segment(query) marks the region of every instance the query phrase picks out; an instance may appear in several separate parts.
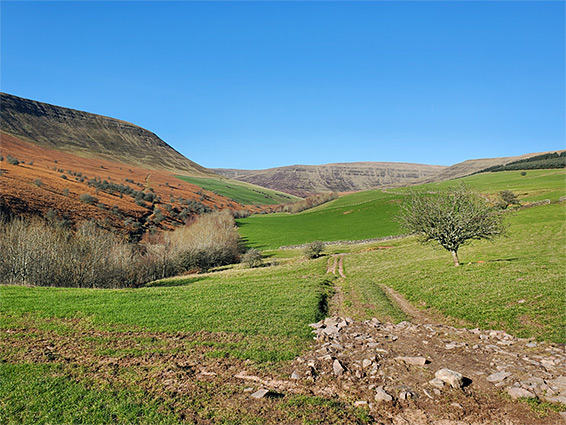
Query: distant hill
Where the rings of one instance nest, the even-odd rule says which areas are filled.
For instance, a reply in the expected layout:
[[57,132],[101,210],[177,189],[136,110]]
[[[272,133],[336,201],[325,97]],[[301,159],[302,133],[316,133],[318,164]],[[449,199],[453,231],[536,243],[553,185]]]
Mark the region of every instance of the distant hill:
[[543,154],[557,152],[562,152],[558,149],[557,151],[553,151],[537,153],[530,153],[518,156],[510,157],[489,158],[477,159],[473,159],[458,163],[446,168],[435,174],[420,179],[417,183],[429,183],[443,181],[463,177],[483,171],[488,171],[507,164],[526,159],[542,155]]
[[213,172],[186,158],[150,131],[130,123],[116,119],[77,110],[56,106],[19,97],[0,92],[0,130],[24,140],[36,143],[43,147],[56,149],[88,158],[99,158],[147,168],[172,171],[183,175],[202,176],[214,176]]
[[374,162],[358,162],[356,163],[340,163],[315,166],[309,165],[298,165],[260,170],[214,169],[214,171],[226,177],[250,183],[299,196],[305,196],[325,192],[347,192],[372,189],[378,187],[405,185],[441,172],[445,166],[406,163]]

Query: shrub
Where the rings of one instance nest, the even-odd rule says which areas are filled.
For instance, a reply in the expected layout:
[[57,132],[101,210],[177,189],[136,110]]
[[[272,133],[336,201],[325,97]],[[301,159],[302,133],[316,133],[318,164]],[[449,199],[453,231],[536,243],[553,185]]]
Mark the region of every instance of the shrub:
[[234,219],[227,210],[209,214],[199,217],[193,224],[177,229],[169,235],[172,246],[173,255],[177,260],[179,267],[184,270],[198,269],[202,271],[215,267],[236,262],[240,254],[239,235],[236,229]]
[[98,203],[98,198],[89,194],[82,194],[79,196],[79,200],[87,204],[89,204],[93,205]]
[[325,246],[323,242],[319,241],[315,241],[306,245],[304,249],[303,248],[303,252],[306,257],[310,259],[318,258],[321,254],[323,251]]
[[252,248],[245,253],[242,258],[242,263],[248,267],[251,268],[260,267],[263,263],[263,257],[261,251],[258,250],[254,248]]
[[62,190],[62,194],[65,196],[68,196],[69,194],[69,190],[70,189],[66,188]]
[[38,187],[42,187],[43,186],[43,182],[38,178],[34,180],[33,184]]
[[14,165],[19,165],[20,163],[20,161],[16,158],[10,155],[8,155],[6,159],[9,164]]

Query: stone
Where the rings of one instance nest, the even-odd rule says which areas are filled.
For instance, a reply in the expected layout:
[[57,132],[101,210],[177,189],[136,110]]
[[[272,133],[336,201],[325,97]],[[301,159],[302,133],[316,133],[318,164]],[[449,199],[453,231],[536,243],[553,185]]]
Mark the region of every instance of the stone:
[[423,392],[428,398],[433,399],[433,397],[430,392],[426,389],[423,389]]
[[462,408],[461,404],[454,402],[455,403],[451,403],[451,406],[456,408],[463,409],[463,406]]
[[381,402],[382,401],[392,401],[393,399],[393,397],[386,392],[383,388],[379,388],[376,390],[375,401]]
[[422,357],[403,357],[399,356],[401,357],[396,357],[395,360],[404,362],[405,363],[410,365],[419,366],[424,366],[427,362],[426,358]]
[[463,384],[464,384],[463,380],[463,376],[461,373],[444,368],[439,370],[435,374],[435,378],[439,379],[455,388],[462,388]]
[[406,400],[410,398],[413,398],[414,394],[410,391],[402,391],[401,393],[400,391],[399,398],[401,400]]
[[324,321],[324,325],[326,325],[328,327],[333,326],[335,327],[339,322],[339,321],[333,318],[326,318]]
[[487,381],[494,383],[498,383],[502,381],[513,374],[509,373],[511,372],[501,371],[500,372],[494,373],[490,375],[487,377]]
[[566,396],[561,395],[557,396],[552,396],[546,395],[544,398],[546,401],[554,403],[560,403],[566,405]]
[[341,376],[344,372],[345,370],[342,364],[341,363],[338,359],[335,359],[333,363],[333,371],[336,376]]
[[269,393],[269,390],[267,389],[261,389],[252,394],[251,395],[250,397],[258,399],[263,398]]
[[323,331],[323,333],[329,336],[335,335],[338,333],[339,329],[335,326],[327,326]]
[[436,378],[435,378],[431,380],[428,383],[436,388],[441,389],[443,388],[445,384],[443,380]]
[[300,376],[297,371],[293,371],[293,373],[291,375],[291,379],[297,380],[300,379]]
[[354,404],[355,407],[366,407],[368,406],[368,402],[366,401],[356,401]]
[[561,390],[562,392],[566,391],[566,376],[561,376],[549,381],[548,382],[551,386]]
[[313,328],[314,329],[318,329],[324,326],[323,322],[318,322],[316,323],[312,323],[307,326],[309,326]]
[[521,388],[515,387],[510,387],[512,388],[508,388],[507,392],[512,399],[525,398],[536,398],[535,394],[527,390]]
[[370,367],[373,363],[373,361],[369,359],[364,359],[362,362],[362,366],[364,369]]

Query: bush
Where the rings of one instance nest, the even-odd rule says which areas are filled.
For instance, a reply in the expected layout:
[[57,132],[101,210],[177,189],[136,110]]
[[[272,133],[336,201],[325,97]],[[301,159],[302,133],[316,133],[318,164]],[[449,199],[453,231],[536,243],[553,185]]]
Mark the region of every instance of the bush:
[[319,241],[315,241],[306,245],[303,251],[303,252],[305,256],[306,257],[310,259],[318,258],[321,254],[323,251],[325,246],[323,242]]
[[42,187],[43,186],[43,182],[38,178],[34,180],[33,184],[38,187]]
[[243,256],[242,259],[242,263],[246,266],[250,268],[254,268],[259,267],[263,264],[263,257],[261,251],[258,250],[254,248],[252,248],[246,252]]
[[17,158],[13,157],[10,155],[8,155],[6,159],[9,164],[14,165],[19,165],[20,163],[20,162]]
[[89,194],[82,194],[79,196],[79,200],[87,204],[89,204],[93,205],[98,203],[98,198]]

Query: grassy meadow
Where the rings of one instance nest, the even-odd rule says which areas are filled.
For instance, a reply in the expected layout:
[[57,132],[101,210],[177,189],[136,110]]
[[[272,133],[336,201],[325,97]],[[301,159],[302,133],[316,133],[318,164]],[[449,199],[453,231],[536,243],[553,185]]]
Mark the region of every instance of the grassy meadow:
[[209,178],[190,177],[177,175],[176,177],[184,181],[229,198],[243,205],[276,205],[292,202],[301,199],[295,196],[243,182],[233,180],[229,180]]
[[565,204],[561,203],[536,207],[519,211],[508,218],[508,235],[492,242],[486,241],[476,242],[460,249],[461,267],[453,267],[450,254],[437,245],[422,245],[412,237],[388,242],[389,249],[368,250],[367,245],[357,247],[358,252],[347,256],[345,262],[348,279],[348,287],[363,304],[370,307],[365,315],[373,313],[371,306],[382,304],[383,292],[378,289],[383,285],[396,289],[416,307],[436,313],[454,323],[486,329],[501,329],[520,337],[534,337],[540,340],[566,342],[564,324],[566,320],[565,289],[566,239]]

